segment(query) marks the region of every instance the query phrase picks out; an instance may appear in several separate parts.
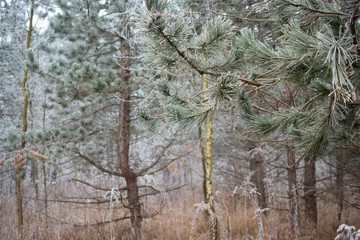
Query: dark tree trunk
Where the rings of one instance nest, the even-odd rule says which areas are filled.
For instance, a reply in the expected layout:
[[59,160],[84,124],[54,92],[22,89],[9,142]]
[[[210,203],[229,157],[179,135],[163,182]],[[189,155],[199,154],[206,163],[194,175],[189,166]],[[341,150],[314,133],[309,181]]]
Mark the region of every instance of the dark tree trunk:
[[265,175],[264,161],[263,156],[259,153],[255,153],[250,159],[250,169],[253,174],[251,178],[252,183],[256,186],[258,193],[259,191],[258,199],[258,203],[260,208],[263,209],[267,208],[266,193],[265,183],[264,181],[266,174]]
[[337,200],[337,223],[338,227],[343,222],[341,220],[343,211],[344,197],[344,186],[345,188],[344,179],[344,171],[346,163],[346,159],[344,151],[344,149],[337,149],[336,156],[336,185],[335,192]]
[[304,162],[305,167],[304,172],[304,191],[305,213],[305,217],[307,222],[315,229],[316,229],[317,223],[317,209],[316,188],[316,158],[312,155],[306,155],[304,159],[305,164]]
[[296,238],[296,239],[300,236],[299,217],[299,211],[298,194],[297,183],[296,164],[295,153],[294,149],[292,145],[288,145],[290,146],[287,146],[287,165],[288,183],[288,187],[289,209],[289,218],[292,232]]
[[121,172],[126,181],[127,187],[127,192],[128,208],[130,209],[131,231],[131,236],[132,240],[138,240],[142,239],[141,232],[141,226],[142,220],[141,207],[137,182],[137,176],[129,164],[129,153],[131,133],[130,128],[131,118],[130,114],[131,110],[130,101],[131,96],[130,81],[130,73],[129,69],[130,65],[129,61],[130,53],[130,47],[124,38],[120,40],[121,48],[120,50],[123,57],[120,63],[121,67],[121,80],[122,80],[119,92],[121,97],[119,109],[119,133],[118,137],[119,145],[119,159]]

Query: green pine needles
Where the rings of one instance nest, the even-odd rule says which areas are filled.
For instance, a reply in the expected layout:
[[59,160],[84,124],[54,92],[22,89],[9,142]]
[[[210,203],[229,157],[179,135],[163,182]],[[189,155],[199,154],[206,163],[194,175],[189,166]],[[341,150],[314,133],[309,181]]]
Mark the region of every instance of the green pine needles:
[[[194,123],[200,124],[206,119],[206,115],[218,109],[228,110],[237,105],[242,121],[246,121],[250,133],[266,137],[273,136],[300,141],[298,147],[313,154],[325,148],[330,139],[334,141],[340,130],[348,131],[348,115],[357,113],[347,110],[348,105],[357,101],[356,85],[357,59],[354,53],[354,39],[357,33],[353,31],[351,9],[338,4],[319,1],[273,1],[259,6],[259,11],[272,22],[273,30],[250,24],[246,27],[236,24],[228,17],[208,14],[205,19],[200,12],[186,14],[179,9],[189,6],[163,1],[146,1],[147,10],[143,13],[143,21],[141,43],[144,60],[152,66],[155,73],[164,80],[156,86],[163,98],[162,108],[169,120],[188,126]],[[208,94],[205,99],[199,99],[203,92],[201,81],[206,76]],[[271,12],[278,13],[275,17],[268,16]]]

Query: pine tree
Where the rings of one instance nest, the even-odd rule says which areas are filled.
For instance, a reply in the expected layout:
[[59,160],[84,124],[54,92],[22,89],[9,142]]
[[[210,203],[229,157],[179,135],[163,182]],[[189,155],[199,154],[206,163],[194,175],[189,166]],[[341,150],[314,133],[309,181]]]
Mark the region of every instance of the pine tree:
[[[50,52],[57,48],[57,53],[52,52],[54,59],[47,74],[52,77],[56,87],[56,91],[53,104],[60,104],[65,114],[69,115],[72,123],[59,131],[66,140],[72,139],[65,146],[66,151],[81,158],[102,172],[113,176],[122,177],[126,180],[127,200],[125,207],[129,209],[132,228],[131,233],[133,239],[141,239],[142,205],[139,197],[138,182],[134,167],[130,162],[130,155],[129,151],[131,136],[130,128],[131,118],[131,62],[131,35],[128,17],[127,1],[116,3],[112,1],[71,1],[57,1],[56,4],[61,11],[50,22],[51,31],[50,40],[53,40],[48,49]],[[106,162],[97,160],[103,158],[109,143],[106,139],[118,141],[118,153],[117,162],[112,161],[113,157],[108,158]],[[115,149],[110,149],[112,157]],[[96,144],[96,148],[92,147]]]
[[[47,41],[43,48],[51,58],[48,71],[42,72],[50,78],[48,108],[56,111],[56,119],[60,115],[69,120],[57,122],[53,120],[55,127],[49,131],[62,151],[63,157],[68,156],[85,161],[71,161],[75,168],[81,171],[89,168],[84,168],[84,162],[105,175],[110,176],[107,185],[114,183],[119,186],[124,183],[125,187],[119,187],[124,193],[123,207],[127,209],[127,214],[124,219],[129,218],[131,223],[131,239],[142,239],[142,220],[146,217],[151,217],[152,213],[144,213],[141,196],[154,195],[161,192],[148,185],[142,185],[142,177],[148,174],[154,174],[164,169],[172,161],[181,158],[182,153],[175,157],[164,156],[164,152],[172,146],[175,137],[171,135],[168,139],[154,140],[146,140],[155,142],[160,146],[161,151],[151,151],[151,159],[148,149],[144,147],[144,134],[135,123],[133,110],[136,106],[137,99],[144,100],[140,90],[135,93],[134,89],[141,88],[143,74],[141,64],[138,60],[136,41],[132,31],[136,31],[132,24],[130,17],[133,9],[137,7],[138,2],[120,1],[56,1],[58,13],[50,19],[50,27]],[[167,132],[162,135],[170,134]]]
[[[246,60],[261,65],[261,71],[254,75],[266,73],[266,77],[278,79],[277,87],[288,83],[292,90],[293,105],[291,110],[281,108],[267,119],[247,116],[248,120],[254,124],[254,130],[266,135],[275,132],[282,133],[285,138],[295,140],[299,149],[303,149],[306,155],[304,159],[306,167],[304,187],[306,216],[316,227],[316,192],[315,157],[325,153],[330,142],[341,144],[345,143],[349,147],[354,143],[354,124],[358,121],[356,117],[357,107],[357,39],[355,15],[358,10],[358,5],[355,1],[344,3],[317,1],[297,1],[273,1],[272,5],[273,11],[277,11],[277,15],[281,32],[281,37],[275,48],[266,43],[256,40],[251,31],[243,30],[240,43]],[[294,94],[296,89],[301,89],[302,94]]]
[[[31,46],[32,34],[34,26],[33,21],[34,16],[35,2],[31,0],[30,5],[23,1],[13,2],[6,2],[1,2],[2,13],[0,14],[2,24],[0,30],[2,34],[0,39],[1,59],[1,88],[3,89],[0,97],[1,109],[1,118],[7,118],[5,122],[13,124],[12,126],[1,125],[1,131],[4,131],[3,136],[1,149],[4,153],[2,165],[6,159],[12,157],[14,166],[15,178],[16,211],[18,232],[21,234],[24,223],[23,200],[23,194],[22,183],[25,175],[25,171],[24,167],[27,162],[26,150],[27,145],[28,123],[29,119],[28,115],[30,107],[30,88],[29,81],[30,77],[28,64],[31,53]],[[14,132],[13,126],[17,127],[19,126],[20,130]],[[20,112],[20,119],[17,119],[16,111]],[[16,132],[20,133],[20,136],[15,133]],[[12,97],[10,91],[14,94]]]
[[[254,24],[235,32],[233,23],[226,18],[212,16],[205,20],[194,14],[188,16],[182,7],[160,1],[147,1],[148,11],[143,18],[145,39],[144,50],[145,59],[153,65],[159,76],[163,79],[159,86],[160,91],[169,99],[163,106],[170,120],[177,122],[182,126],[204,122],[207,116],[216,109],[238,101],[242,117],[248,124],[250,133],[263,136],[265,141],[270,135],[283,141],[290,147],[294,146],[298,155],[303,155],[306,172],[304,185],[306,218],[316,226],[317,221],[316,198],[316,158],[324,154],[331,147],[330,143],[343,145],[347,148],[358,145],[357,131],[358,113],[358,43],[358,1],[339,2],[327,1],[296,1],[281,0],[259,2],[253,5],[262,15],[264,19],[271,21],[269,25]],[[203,90],[195,85],[205,73],[209,77],[208,98],[203,100],[199,97]],[[201,63],[205,55],[207,62],[206,67]],[[266,31],[259,31],[262,26],[267,26]]]
[[[210,228],[210,239],[217,239],[219,236],[217,232],[217,221],[214,216],[215,212],[212,188],[212,154],[213,118],[214,112],[218,109],[230,106],[232,97],[236,94],[236,88],[241,85],[232,75],[223,74],[217,71],[228,69],[233,63],[233,59],[227,58],[224,52],[230,49],[235,34],[235,30],[230,21],[220,17],[212,17],[204,16],[203,12],[196,13],[192,16],[187,16],[187,10],[191,13],[191,9],[183,9],[186,5],[167,3],[163,1],[146,1],[146,9],[142,16],[142,36],[144,59],[153,66],[154,72],[158,77],[157,89],[165,99],[162,104],[164,113],[168,121],[178,123],[181,128],[188,127],[195,123],[199,128],[199,134],[201,138],[203,161],[203,185],[204,203],[209,204]],[[181,9],[185,11],[178,11],[174,9]]]

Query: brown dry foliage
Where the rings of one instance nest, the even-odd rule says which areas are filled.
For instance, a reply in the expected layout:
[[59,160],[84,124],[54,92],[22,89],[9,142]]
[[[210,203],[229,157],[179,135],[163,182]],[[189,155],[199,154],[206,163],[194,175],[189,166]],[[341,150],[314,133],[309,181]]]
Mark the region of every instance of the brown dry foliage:
[[[1,216],[0,220],[1,226],[0,233],[3,239],[20,239],[24,240],[33,239],[84,239],[88,240],[97,239],[110,239],[109,232],[109,225],[75,227],[71,223],[94,223],[109,220],[109,210],[106,205],[98,206],[83,206],[54,202],[49,205],[49,213],[48,224],[45,223],[45,217],[40,207],[38,212],[34,199],[26,202],[25,224],[22,237],[18,236],[14,227],[16,222],[13,198],[9,198],[1,205]],[[155,217],[143,220],[143,233],[144,239],[172,240],[189,239],[192,227],[194,228],[192,239],[208,239],[208,226],[204,216],[198,218],[196,225],[192,226],[192,220],[195,209],[195,204],[201,202],[201,195],[197,196],[195,200],[189,197],[183,200],[177,192],[173,202],[163,206],[161,213]],[[221,213],[221,218],[226,229],[222,239],[257,239],[257,223],[254,209],[246,203],[244,199],[237,199],[227,196],[218,196]],[[283,240],[292,239],[288,222],[287,211],[270,211],[264,219],[265,239]],[[334,204],[326,203],[321,203],[319,210],[319,222],[317,234],[311,239],[323,240],[334,239],[336,234],[335,230],[336,208]],[[129,239],[129,220],[113,223],[113,231],[115,239]],[[114,218],[123,216],[124,211],[120,207],[114,210]],[[302,236],[308,236],[306,223],[302,222]],[[148,199],[148,205],[155,206],[159,201]],[[352,225],[357,225],[359,219],[354,215],[352,219]]]

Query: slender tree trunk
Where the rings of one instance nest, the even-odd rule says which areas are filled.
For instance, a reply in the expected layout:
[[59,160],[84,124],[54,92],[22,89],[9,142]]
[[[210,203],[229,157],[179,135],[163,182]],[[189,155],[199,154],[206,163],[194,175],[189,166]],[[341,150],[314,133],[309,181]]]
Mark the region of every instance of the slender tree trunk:
[[45,216],[45,223],[47,227],[48,219],[48,198],[47,185],[46,168],[45,162],[42,162],[42,169],[43,179],[44,195],[44,200]]
[[203,152],[203,184],[204,200],[206,203],[210,203],[211,206],[212,204],[211,198],[212,194],[212,176],[211,178],[212,172],[212,120],[210,116],[208,116],[205,123],[204,144],[202,152]]
[[316,230],[317,224],[317,211],[316,188],[316,158],[312,155],[306,155],[304,159],[305,163],[303,164],[305,165],[304,172],[304,190],[305,212],[305,216],[306,220],[310,227],[311,227]]
[[120,40],[122,57],[120,64],[122,66],[121,71],[121,79],[122,81],[119,92],[121,98],[119,108],[119,131],[118,136],[120,169],[127,185],[127,192],[128,208],[130,209],[131,231],[131,236],[132,240],[138,240],[142,239],[141,227],[142,219],[141,207],[137,182],[137,176],[134,172],[129,163],[129,153],[131,133],[130,129],[131,117],[130,95],[131,91],[130,86],[130,73],[129,69],[130,65],[129,61],[130,53],[130,47],[126,41],[127,40],[121,38]]
[[[22,198],[21,185],[23,170],[23,166],[26,160],[24,155],[24,151],[26,144],[25,136],[24,136],[27,131],[28,127],[27,117],[29,100],[29,93],[27,88],[27,84],[29,75],[29,69],[25,66],[23,77],[21,84],[21,88],[23,97],[22,116],[22,137],[19,149],[19,154],[18,161],[15,161],[15,187],[16,195],[17,219],[17,223],[18,231],[21,232],[21,229],[24,223],[23,214]],[[26,49],[29,49],[31,44],[32,27],[32,23],[34,12],[34,0],[32,0],[31,3],[29,19],[29,25],[27,34]]]
[[294,149],[292,145],[288,145],[287,148],[287,163],[288,183],[288,187],[289,209],[289,219],[291,227],[291,229],[296,240],[300,237],[299,214],[299,209],[298,194],[297,183],[296,164],[295,153]]
[[[48,199],[47,184],[46,165],[45,161],[43,161],[42,164],[41,169],[42,171],[44,196],[45,220],[46,227],[47,227],[48,221]],[[43,114],[42,119],[43,131],[45,134],[46,130],[46,104],[47,96],[45,92],[44,101]]]
[[[204,130],[202,138],[202,143],[203,141],[201,152],[202,150],[203,174],[203,184],[204,202],[210,205],[210,210],[207,215],[210,217],[210,240],[218,239],[218,230],[217,232],[218,225],[215,212],[214,200],[212,197],[212,147],[213,125],[213,120],[212,113],[209,113],[205,120],[204,126]],[[204,95],[204,99],[208,99],[208,81],[207,76],[203,73],[202,79]],[[206,57],[203,57],[203,62],[205,66],[206,63]]]
[[[39,178],[38,165],[37,160],[32,158],[31,161],[31,179],[33,184],[35,196],[36,206],[38,208],[39,192]],[[34,120],[33,105],[29,95],[29,110],[31,118],[31,121],[30,128],[33,129],[33,118]],[[40,212],[37,210],[38,214]]]
[[256,186],[258,193],[259,191],[258,197],[258,201],[260,209],[264,209],[267,208],[266,193],[265,183],[264,180],[266,175],[265,173],[263,156],[259,153],[256,153],[251,157],[250,162],[250,169],[253,174],[251,178],[251,180],[254,184]]
[[337,149],[336,156],[336,190],[335,190],[337,201],[337,223],[338,227],[342,223],[341,219],[342,219],[343,208],[344,202],[344,189],[345,185],[344,180],[344,171],[346,163],[346,159],[344,149]]
[[23,211],[22,202],[21,183],[21,169],[15,169],[15,185],[16,201],[16,205],[17,211],[16,209],[17,217],[17,224],[18,232],[21,233],[21,230],[24,223],[23,218]]
[[31,159],[31,177],[34,188],[35,198],[37,202],[39,198],[39,190],[38,181],[39,183],[38,176],[38,169],[37,160],[33,159]]

